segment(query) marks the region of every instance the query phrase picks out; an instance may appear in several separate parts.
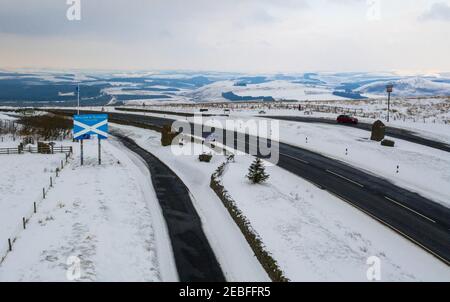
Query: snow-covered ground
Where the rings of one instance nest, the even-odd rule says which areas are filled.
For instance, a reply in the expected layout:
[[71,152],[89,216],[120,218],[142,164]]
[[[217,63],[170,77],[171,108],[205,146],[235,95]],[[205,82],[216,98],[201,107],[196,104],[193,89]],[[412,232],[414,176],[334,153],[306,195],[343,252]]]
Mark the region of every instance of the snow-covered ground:
[[[112,124],[111,128],[134,139],[141,147],[151,152],[171,168],[187,186],[192,196],[193,203],[202,221],[204,231],[228,281],[266,281],[270,280],[251,250],[242,234],[230,216],[220,200],[210,188],[210,178],[217,166],[221,164],[225,157],[220,155],[214,156],[211,163],[199,163],[198,154],[189,154],[177,156],[173,155],[170,147],[162,147],[160,141],[160,134],[154,131],[134,127]],[[191,150],[195,145],[188,143],[183,148],[182,152]],[[201,144],[197,146],[202,153]],[[212,151],[205,147],[204,151]]]
[[[59,154],[48,155],[44,154],[32,154],[26,153],[18,155],[0,155],[0,165],[1,169],[0,178],[0,250],[2,253],[7,246],[7,239],[18,233],[22,228],[22,217],[27,217],[29,213],[33,211],[33,203],[38,201],[42,195],[42,189],[48,187],[51,177],[55,178],[55,171],[60,165],[61,160],[65,160],[65,154]],[[3,136],[3,143],[0,139],[0,147],[16,147],[19,143],[18,138],[15,142],[10,136]]]
[[[348,127],[323,124],[314,124],[280,121],[281,136],[280,141],[284,142],[323,154],[387,179],[397,185],[418,193],[450,208],[450,160],[450,156],[448,152],[443,151],[397,139],[392,138],[396,143],[395,148],[384,147],[379,143],[370,140],[370,133],[366,131]],[[399,165],[399,173],[396,172]]]
[[263,96],[268,97],[272,97],[277,100],[281,100],[285,99],[290,100],[338,100],[345,99],[338,96],[333,95],[333,88],[325,85],[304,84],[291,82],[282,80],[270,81],[258,84],[248,84],[245,86],[237,86],[235,81],[226,80],[228,81],[219,81],[197,89],[191,92],[181,94],[199,102],[223,102],[228,101],[222,95],[222,93],[231,92],[239,96],[244,96],[259,97]]
[[[376,256],[381,259],[382,281],[411,281],[450,280],[450,273],[445,265],[421,249],[346,203],[319,189],[298,177],[275,166],[267,167],[271,177],[267,185],[253,186],[244,178],[253,157],[246,155],[239,155],[229,167],[224,177],[224,185],[237,202],[239,207],[250,220],[254,228],[262,238],[266,247],[273,255],[283,270],[292,281],[367,281],[366,272],[369,267],[366,262],[369,256]],[[212,161],[208,164],[199,162],[196,154],[174,155],[169,147],[160,147],[160,135],[153,131],[124,126],[115,125],[114,128],[136,140],[138,144],[155,154],[175,171],[187,185],[194,197],[195,206],[203,221],[205,231],[221,264],[226,271],[227,278],[239,271],[249,281],[266,279],[254,257],[249,257],[248,247],[238,238],[233,237],[233,222],[222,204],[209,187],[210,176],[219,165],[225,160],[224,156],[214,154]],[[201,145],[186,143],[180,151],[196,151],[203,152]],[[212,152],[206,146],[203,151]]]
[[16,118],[8,115],[4,113],[0,112],[0,120],[16,120]]
[[[450,83],[433,81],[433,80],[420,77],[412,77],[410,78],[402,79],[398,80],[390,81],[394,86],[397,95],[402,96],[412,96],[417,95],[421,96],[430,95],[450,95]],[[377,81],[361,86],[354,91],[360,92],[366,94],[375,94],[384,95],[386,87],[387,81]]]
[[[102,166],[97,165],[97,141],[85,141],[85,166],[80,166],[78,157],[71,161],[54,181],[54,187],[49,190],[47,197],[39,205],[37,212],[27,224],[27,229],[20,232],[11,252],[0,266],[0,281],[68,281],[67,274],[73,266],[71,262],[78,258],[81,265],[80,281],[177,281],[177,275],[165,224],[145,165],[132,154],[122,149],[112,138],[102,144],[103,151]],[[48,182],[46,169],[54,168],[57,156],[22,155],[19,157],[1,157],[1,166],[10,165],[9,170],[3,170],[2,177],[6,177],[6,181],[1,181],[1,229],[4,238],[9,232],[6,228],[11,224],[7,219],[15,213],[21,217],[22,206],[25,212],[32,206],[32,197],[41,193],[42,187],[40,180]],[[75,144],[74,156],[79,156],[79,146]]]
[[[379,143],[370,140],[370,133],[366,131],[349,127],[324,124],[315,124],[283,121],[279,121],[280,136],[279,141],[320,153],[347,163],[376,175],[383,177],[400,186],[420,194],[444,205],[450,207],[450,158],[448,152],[442,151],[397,139],[393,139],[396,143],[395,148],[384,147]],[[239,131],[245,131],[243,126]],[[399,165],[399,173],[396,172]],[[215,119],[221,120],[221,117]]]
[[[417,132],[421,136],[445,142],[450,143],[450,97],[402,98],[394,95],[391,101],[390,123],[386,123],[387,115],[387,100],[383,98],[362,100],[328,100],[296,102],[285,102],[237,103],[229,102],[221,105],[201,104],[177,104],[165,105],[152,103],[151,109],[168,111],[198,113],[200,108],[208,108],[211,114],[224,114],[224,108],[231,108],[230,115],[234,118],[261,115],[259,111],[264,111],[267,116],[302,116],[323,117],[335,120],[339,114],[348,114],[357,117],[360,121],[372,123],[379,118],[388,125]],[[216,100],[212,95],[210,101]],[[219,85],[220,82],[210,85]],[[302,111],[298,110],[300,104]],[[114,110],[112,107],[107,110]],[[201,89],[207,89],[207,86]]]
[[229,164],[223,177],[223,184],[240,209],[250,221],[252,226],[261,237],[268,251],[272,254],[287,277],[294,281],[367,281],[366,272],[369,267],[367,263],[368,257],[375,256],[381,260],[381,281],[450,281],[450,271],[447,266],[423,250],[366,215],[339,199],[286,171],[276,166],[267,166],[266,170],[270,175],[268,182],[262,185],[252,185],[245,177],[253,157],[246,155],[236,156],[236,162]]

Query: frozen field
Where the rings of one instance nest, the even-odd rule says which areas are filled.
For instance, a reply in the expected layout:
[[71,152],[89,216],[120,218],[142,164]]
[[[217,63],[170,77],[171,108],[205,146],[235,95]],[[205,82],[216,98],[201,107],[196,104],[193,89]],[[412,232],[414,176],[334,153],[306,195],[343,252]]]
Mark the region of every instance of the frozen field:
[[[145,167],[138,159],[122,150],[112,141],[104,141],[103,146],[103,165],[98,167],[96,155],[97,148],[96,141],[85,141],[85,165],[81,167],[77,158],[72,161],[55,181],[54,188],[49,191],[48,196],[39,206],[37,214],[32,217],[25,231],[20,232],[18,239],[5,261],[0,267],[0,281],[68,281],[67,273],[69,257],[78,257],[81,265],[80,281],[177,281],[177,275],[174,267],[172,254],[164,223],[155,194]],[[5,216],[12,216],[13,209],[23,201],[28,201],[35,191],[39,195],[42,184],[34,181],[33,172],[41,171],[52,163],[29,158],[29,164],[25,165],[20,161],[20,166],[16,167],[17,175],[11,176],[6,188],[2,180],[2,193],[12,188],[22,196],[8,201],[8,208],[4,208],[3,193],[1,214]],[[35,190],[21,191],[29,183]],[[80,155],[76,144],[75,155]]]
[[450,281],[450,272],[447,266],[423,250],[348,204],[324,191],[276,166],[267,166],[267,172],[271,176],[265,185],[251,185],[245,176],[253,158],[247,155],[236,156],[236,162],[228,165],[223,178],[223,184],[263,241],[266,247],[278,262],[281,268],[292,281],[367,281],[366,273],[368,268],[367,259],[373,255],[381,259],[381,281]]
[[[65,155],[60,153],[51,155],[26,153],[18,155],[0,155],[0,248],[1,252],[7,247],[7,239],[12,238],[18,231],[22,229],[22,217],[26,216],[33,211],[33,202],[37,202],[42,196],[42,189],[49,187],[50,177],[55,178],[55,172],[56,168],[60,167],[61,160],[65,160]],[[11,136],[5,136],[3,143],[0,141],[0,147],[17,147],[19,140],[13,141]],[[63,143],[66,147],[71,144],[67,142]]]

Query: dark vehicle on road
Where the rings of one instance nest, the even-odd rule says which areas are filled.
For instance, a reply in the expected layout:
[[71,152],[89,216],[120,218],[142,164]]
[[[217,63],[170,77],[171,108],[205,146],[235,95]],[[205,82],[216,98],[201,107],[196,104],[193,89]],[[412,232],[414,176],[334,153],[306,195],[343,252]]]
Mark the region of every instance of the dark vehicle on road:
[[347,115],[341,115],[337,117],[337,122],[343,124],[358,124],[358,119],[353,117],[351,117]]

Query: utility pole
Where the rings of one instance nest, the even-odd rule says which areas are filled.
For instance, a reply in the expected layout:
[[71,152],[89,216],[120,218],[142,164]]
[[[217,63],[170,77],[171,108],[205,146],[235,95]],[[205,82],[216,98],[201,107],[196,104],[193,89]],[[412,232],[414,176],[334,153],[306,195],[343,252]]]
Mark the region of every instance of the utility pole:
[[393,86],[393,84],[389,84],[386,86],[386,90],[388,94],[388,107],[387,118],[387,122],[391,121],[390,120],[390,100],[391,94],[393,91],[394,84]]

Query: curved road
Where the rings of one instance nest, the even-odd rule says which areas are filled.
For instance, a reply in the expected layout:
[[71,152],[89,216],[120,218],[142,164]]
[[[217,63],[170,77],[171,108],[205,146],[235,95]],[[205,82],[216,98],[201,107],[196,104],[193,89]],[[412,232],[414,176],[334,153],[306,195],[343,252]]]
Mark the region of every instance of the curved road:
[[[448,152],[450,152],[450,145],[445,143],[425,138],[412,131],[407,130],[399,128],[391,127],[386,127],[386,134],[389,136],[425,146],[437,149]],[[324,118],[307,117],[297,116],[257,116],[263,118],[267,118],[287,121],[291,121],[309,123],[320,123],[336,125],[357,128],[362,130],[371,131],[373,125],[369,123],[360,122],[356,125],[352,124],[338,124],[335,120]]]
[[203,231],[201,221],[192,203],[188,189],[175,173],[156,157],[144,149],[138,146],[135,142],[128,138],[119,135],[115,135],[126,147],[144,159],[147,164],[151,174],[152,182],[164,216],[167,225],[179,278],[181,282],[224,282],[226,281],[220,266],[215,256]]
[[[279,161],[277,165],[311,182],[364,212],[429,252],[448,265],[450,265],[450,209],[432,201],[418,194],[399,187],[380,177],[373,175],[341,162],[301,148],[279,142]],[[120,123],[129,124],[146,128],[159,128],[174,121],[174,120],[150,116],[119,113],[110,113],[110,121]],[[251,138],[247,135],[244,144],[239,148],[237,133],[234,132],[234,141],[225,141],[226,145],[233,147],[238,147],[240,151],[249,152],[249,148],[255,138]],[[194,127],[186,122],[186,129]],[[229,133],[222,131],[222,136],[226,137]],[[208,133],[203,133],[203,137],[207,137]],[[65,114],[73,114],[73,111],[67,112]]]

